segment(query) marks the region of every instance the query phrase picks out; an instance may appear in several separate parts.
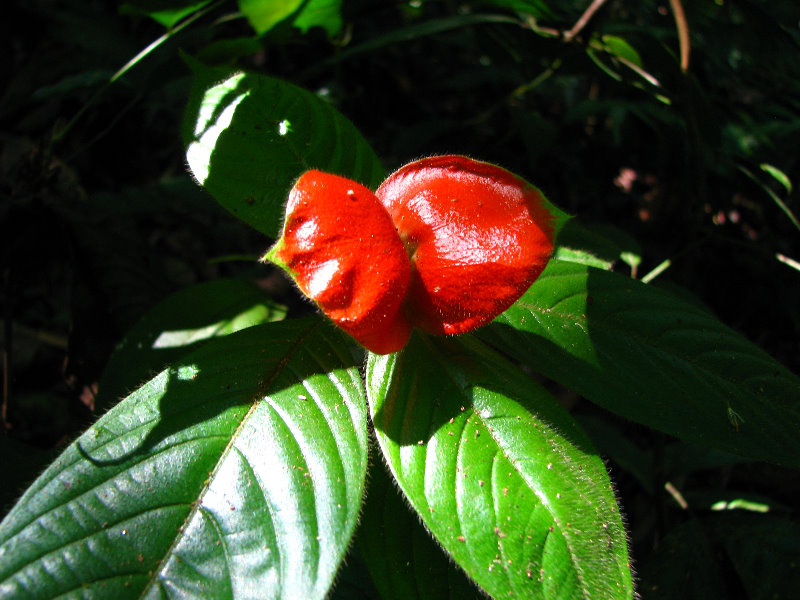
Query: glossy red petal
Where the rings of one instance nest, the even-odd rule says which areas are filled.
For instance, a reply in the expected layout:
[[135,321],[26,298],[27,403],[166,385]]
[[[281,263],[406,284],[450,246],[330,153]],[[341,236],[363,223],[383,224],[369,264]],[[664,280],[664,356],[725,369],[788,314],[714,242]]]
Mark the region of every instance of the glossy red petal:
[[309,297],[338,325],[369,350],[383,354],[400,350],[409,340],[411,326],[401,310],[401,304],[408,288],[410,267],[405,249],[386,210],[369,189],[349,179],[316,171],[308,171],[301,176],[289,194],[282,237],[266,257],[287,270],[293,277],[301,291]]
[[538,189],[519,177],[497,166],[460,156],[437,156],[409,163],[391,175],[375,193],[389,212],[412,261],[411,279],[404,309],[412,324],[432,333],[455,334],[466,332],[489,322],[506,309],[523,294],[545,267],[553,249],[554,219]]

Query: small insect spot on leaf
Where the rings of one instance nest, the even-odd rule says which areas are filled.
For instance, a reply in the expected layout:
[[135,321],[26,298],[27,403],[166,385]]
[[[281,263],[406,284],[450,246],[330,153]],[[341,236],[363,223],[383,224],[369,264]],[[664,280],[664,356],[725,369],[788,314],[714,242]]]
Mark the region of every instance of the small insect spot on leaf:
[[464,536],[462,535],[461,535],[457,537],[457,540],[460,542],[465,542],[466,540]]

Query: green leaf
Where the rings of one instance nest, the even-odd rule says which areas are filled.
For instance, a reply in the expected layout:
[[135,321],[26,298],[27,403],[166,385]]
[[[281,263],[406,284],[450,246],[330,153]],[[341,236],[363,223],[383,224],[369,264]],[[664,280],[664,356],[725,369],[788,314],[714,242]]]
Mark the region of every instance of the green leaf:
[[762,163],[760,166],[761,169],[770,175],[784,187],[789,195],[792,191],[792,183],[788,176],[778,168],[766,163]]
[[348,177],[374,189],[383,179],[384,171],[374,151],[351,123],[331,106],[313,94],[291,84],[265,76],[207,67],[190,59],[190,64],[195,73],[195,80],[184,122],[184,139],[188,164],[195,178],[221,205],[258,230],[276,238],[282,222],[284,203],[291,187],[300,174],[312,168]]
[[800,447],[796,442],[800,425],[800,379],[753,344],[726,326],[703,308],[660,289],[620,275],[577,264],[554,260],[526,294],[497,320],[477,333],[481,338],[539,372],[617,414],[691,442],[722,449],[743,456],[795,465],[800,464]]
[[367,460],[366,410],[360,377],[341,334],[318,317],[256,326],[209,343],[142,386],[103,417],[63,453],[28,490],[0,525],[0,596],[7,599],[70,597],[114,599],[175,596],[202,598],[325,598],[353,533],[362,498]]
[[282,21],[291,15],[303,5],[305,0],[238,0],[239,8],[255,31],[259,34],[263,34],[271,29],[278,23]]
[[333,37],[341,30],[343,23],[341,13],[341,6],[342,0],[308,0],[304,5],[301,11],[294,20],[294,25],[304,33],[313,27],[318,26],[323,28],[329,37]]
[[624,532],[609,478],[599,457],[571,417],[545,390],[470,336],[436,339],[416,333],[403,352],[384,356],[370,355],[367,364],[367,391],[378,442],[396,480],[425,525],[466,573],[493,597],[580,598],[631,598],[633,593]]
[[446,555],[420,523],[419,518],[412,512],[391,480],[382,464],[372,466],[368,478],[367,501],[361,516],[356,542],[382,600],[452,600],[483,599],[484,595]]
[[[800,230],[800,221],[794,214],[786,203],[769,187],[762,182],[751,172],[746,168],[737,164],[737,168],[742,172],[764,191],[778,206],[784,213],[798,230]],[[762,164],[761,168],[784,185],[790,193],[791,190],[791,181],[779,170],[766,164]]]
[[304,33],[313,26],[323,26],[330,37],[334,35],[341,29],[342,22],[340,12],[341,0],[238,0],[240,9],[256,32],[260,35],[266,33],[279,23],[288,19]]
[[638,52],[622,37],[611,35],[603,35],[601,39],[605,50],[613,55],[641,68],[643,66],[641,58]]
[[255,284],[239,279],[221,279],[184,288],[164,300],[152,309],[129,331],[110,357],[99,383],[94,409],[101,413],[142,382],[190,351],[216,337],[220,337],[251,326],[284,318],[287,310],[270,299]]
[[148,16],[169,30],[185,17],[201,9],[213,0],[133,0],[120,5],[121,14],[140,14]]
[[637,243],[623,232],[613,227],[605,225],[579,222],[575,218],[566,222],[557,239],[557,245],[554,252],[554,257],[560,260],[574,262],[607,270],[611,270],[617,261],[621,260],[630,266],[634,275],[639,264],[641,251]]

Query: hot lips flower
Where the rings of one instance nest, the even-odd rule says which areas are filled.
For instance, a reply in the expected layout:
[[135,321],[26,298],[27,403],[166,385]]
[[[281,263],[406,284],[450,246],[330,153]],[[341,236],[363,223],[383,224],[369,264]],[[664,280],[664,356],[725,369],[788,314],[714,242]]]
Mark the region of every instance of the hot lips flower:
[[412,162],[390,175],[375,193],[343,177],[312,171],[303,174],[290,193],[282,237],[265,257],[287,270],[305,294],[314,300],[328,316],[366,348],[379,354],[397,351],[407,343],[413,325],[434,334],[461,334],[490,322],[519,298],[544,269],[553,248],[558,212],[533,185],[500,167],[461,156],[438,156]]
[[412,327],[400,310],[409,282],[410,266],[404,247],[387,212],[368,188],[345,178],[316,171],[308,171],[299,178],[289,195],[282,237],[264,257],[282,267],[291,275],[302,292],[313,300],[338,325],[369,350],[382,354],[397,351],[407,343]]
[[457,334],[472,330],[491,321],[521,296],[544,269],[553,249],[554,217],[541,193],[526,181],[497,166],[460,156],[437,156],[409,163],[388,177],[375,193],[388,211],[409,254],[412,266],[410,286],[406,298],[406,314],[414,325],[435,334]]

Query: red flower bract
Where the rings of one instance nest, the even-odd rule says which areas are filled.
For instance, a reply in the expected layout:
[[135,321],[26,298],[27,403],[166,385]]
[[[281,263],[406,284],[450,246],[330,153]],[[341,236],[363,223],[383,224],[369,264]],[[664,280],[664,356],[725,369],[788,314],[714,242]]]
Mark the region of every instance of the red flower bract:
[[438,156],[412,162],[390,175],[375,193],[389,212],[408,252],[412,265],[410,285],[403,308],[413,325],[436,334],[458,334],[474,329],[491,321],[520,297],[546,266],[553,248],[554,218],[539,190],[524,180],[497,166],[461,156]]
[[400,350],[409,340],[411,326],[399,310],[408,286],[410,267],[406,252],[387,212],[369,189],[349,179],[316,171],[307,171],[299,179],[289,194],[282,237],[265,257],[289,272],[303,293],[312,299],[338,325],[369,350],[384,354]]
[[554,209],[534,186],[500,167],[461,156],[438,156],[410,163],[389,176],[374,194],[363,186],[345,178],[316,171],[303,173],[289,194],[282,237],[265,257],[288,271],[300,288],[336,323],[370,351],[383,354],[398,351],[407,343],[413,325],[434,334],[461,334],[490,322],[520,297],[543,270],[552,252],[556,226]]

